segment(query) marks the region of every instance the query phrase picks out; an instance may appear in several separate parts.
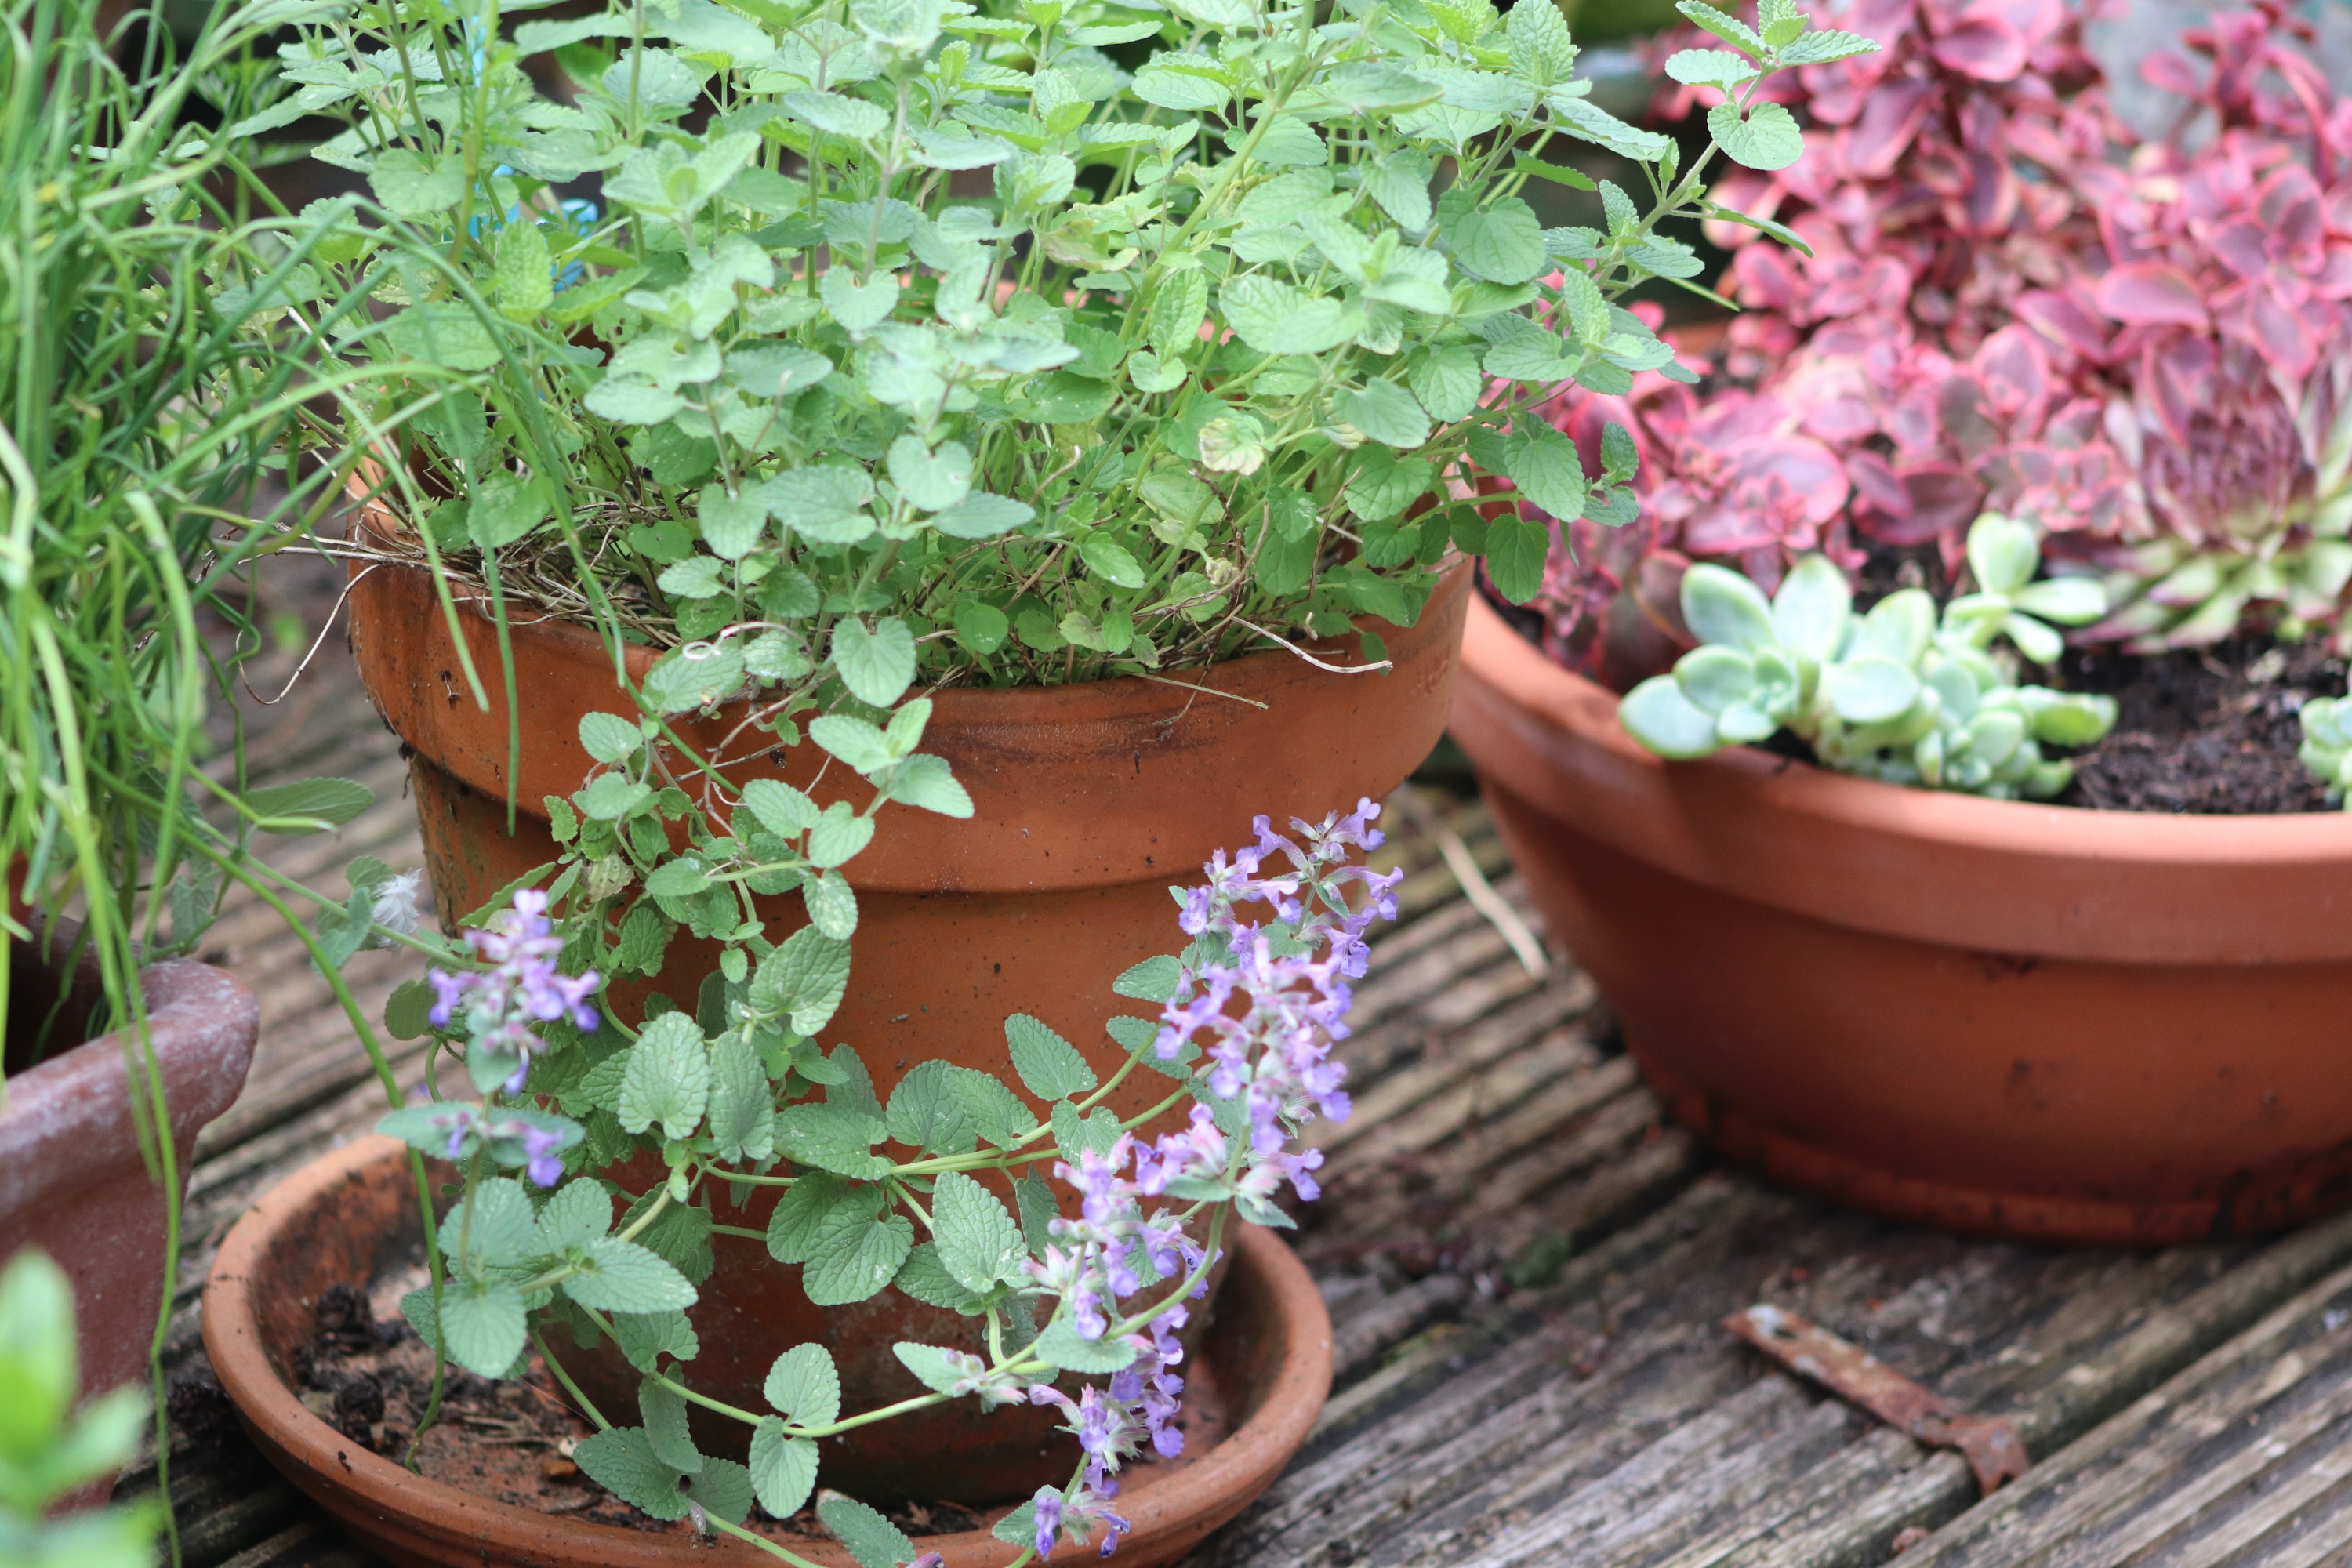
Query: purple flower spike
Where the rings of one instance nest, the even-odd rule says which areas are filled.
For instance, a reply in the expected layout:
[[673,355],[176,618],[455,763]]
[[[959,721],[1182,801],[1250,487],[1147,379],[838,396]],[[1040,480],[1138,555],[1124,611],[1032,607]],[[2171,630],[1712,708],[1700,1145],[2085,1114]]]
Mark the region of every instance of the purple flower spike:
[[1055,1489],[1048,1487],[1040,1489],[1034,1496],[1035,1549],[1041,1558],[1049,1556],[1058,1537],[1063,1510],[1063,1499]]

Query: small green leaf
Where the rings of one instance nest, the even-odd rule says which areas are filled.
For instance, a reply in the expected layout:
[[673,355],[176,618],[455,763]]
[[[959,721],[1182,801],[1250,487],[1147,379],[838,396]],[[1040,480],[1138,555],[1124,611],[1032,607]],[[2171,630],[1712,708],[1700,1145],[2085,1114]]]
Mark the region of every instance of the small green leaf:
[[1549,531],[1542,524],[1507,513],[1493,521],[1487,531],[1486,557],[1488,572],[1497,589],[1510,603],[1523,605],[1531,602],[1541,590],[1549,542]]
[[813,928],[804,928],[792,935],[759,964],[750,990],[750,1004],[763,1013],[785,1016],[793,1033],[813,1037],[830,1020],[845,994],[850,962],[848,944],[828,938]]
[[752,1435],[748,1466],[755,1496],[765,1512],[778,1519],[790,1519],[805,1505],[814,1486],[819,1466],[818,1446],[814,1440],[787,1436],[782,1420],[772,1416],[761,1419]]
[[646,1313],[685,1309],[698,1300],[698,1291],[677,1268],[643,1246],[608,1237],[589,1245],[580,1270],[562,1281],[563,1291],[574,1300],[594,1310],[621,1313]]
[[524,1299],[513,1283],[499,1280],[478,1280],[454,1274],[444,1284],[440,1303],[439,1326],[446,1353],[467,1370],[486,1378],[504,1378],[514,1365],[527,1341]]
[[636,754],[646,742],[639,724],[616,715],[593,711],[583,716],[577,728],[582,748],[599,763],[617,764]]
[[646,1025],[632,1050],[615,1107],[624,1129],[638,1134],[658,1122],[666,1138],[683,1139],[692,1136],[704,1113],[710,1082],[710,1059],[702,1035],[692,1017],[681,1012],[664,1015]]
[[1017,1014],[1008,1016],[1003,1026],[1012,1061],[1024,1086],[1039,1099],[1051,1101],[1092,1091],[1099,1079],[1077,1049],[1046,1024],[1026,1015]]
[[1728,156],[1744,166],[1767,173],[1790,166],[1803,154],[1803,134],[1787,108],[1765,99],[1751,102],[1744,120],[1735,103],[1718,104],[1707,113],[1709,133]]
[[1489,281],[1507,285],[1533,280],[1549,266],[1541,221],[1525,202],[1516,197],[1502,197],[1485,208],[1471,207],[1449,217],[1444,204],[1440,204],[1440,217],[1455,254],[1465,267]]
[[244,797],[246,805],[265,823],[264,831],[296,833],[313,831],[315,823],[341,827],[374,804],[373,794],[367,786],[347,779],[315,777],[249,791]]
[[830,1425],[840,1417],[841,1388],[837,1369],[830,1352],[821,1344],[810,1342],[791,1347],[777,1357],[764,1381],[763,1397],[792,1424],[804,1428]]
[[1078,1334],[1071,1320],[1066,1315],[1046,1328],[1034,1347],[1036,1353],[1055,1367],[1087,1375],[1103,1375],[1121,1372],[1133,1363],[1138,1352],[1127,1338],[1087,1340]]
[[852,694],[871,706],[887,707],[896,702],[913,680],[916,669],[916,647],[912,630],[901,620],[885,617],[870,630],[854,617],[836,624],[831,646],[833,664]]
[[829,1210],[818,1224],[812,1256],[802,1270],[803,1289],[813,1304],[822,1307],[842,1306],[866,1300],[887,1285],[903,1263],[913,1244],[912,1225],[906,1216],[894,1212],[877,1215],[868,1206],[862,1214],[852,1205],[841,1204]]
[[656,1519],[673,1521],[686,1517],[689,1498],[678,1489],[685,1473],[662,1462],[654,1452],[646,1432],[637,1427],[613,1427],[583,1440],[575,1447],[574,1458],[583,1471],[610,1492]]
[[1555,519],[1573,519],[1583,511],[1588,485],[1575,444],[1564,435],[1538,419],[1522,419],[1505,444],[1505,470],[1519,491]]
[[849,861],[870,843],[875,834],[875,823],[845,802],[836,802],[826,809],[809,832],[806,853],[811,863],[822,868],[831,868]]
[[828,1491],[819,1495],[818,1510],[820,1521],[849,1551],[862,1568],[902,1568],[919,1554],[908,1537],[877,1510],[840,1494]]
[[940,1261],[958,1282],[972,1292],[985,1294],[1000,1282],[1019,1282],[1026,1249],[1010,1214],[1002,1201],[972,1177],[952,1171],[940,1176],[934,1192],[933,1227]]
[[1182,972],[1181,961],[1173,955],[1160,955],[1143,961],[1122,972],[1114,982],[1112,988],[1115,994],[1138,1000],[1164,1004],[1175,998]]

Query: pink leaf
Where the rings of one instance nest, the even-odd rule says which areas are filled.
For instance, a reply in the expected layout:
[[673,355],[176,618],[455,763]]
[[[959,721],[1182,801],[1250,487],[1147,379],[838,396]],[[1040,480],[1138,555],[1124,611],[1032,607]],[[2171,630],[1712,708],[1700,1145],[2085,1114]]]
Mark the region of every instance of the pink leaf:
[[2094,287],[2094,300],[2102,311],[2115,320],[2136,325],[2181,325],[2200,331],[2210,330],[2210,318],[2195,284],[2181,269],[2165,263],[2136,262],[2111,268]]
[[2006,19],[1991,16],[1979,16],[1963,20],[1936,42],[1932,50],[1937,61],[1948,68],[1983,81],[2011,81],[2025,68],[2029,46],[2023,32]]

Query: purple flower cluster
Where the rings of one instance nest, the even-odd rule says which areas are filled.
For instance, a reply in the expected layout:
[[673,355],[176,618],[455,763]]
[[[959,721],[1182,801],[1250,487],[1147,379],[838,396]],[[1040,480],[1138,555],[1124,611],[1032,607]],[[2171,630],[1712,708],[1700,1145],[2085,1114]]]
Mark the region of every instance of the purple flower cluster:
[[[1269,1203],[1286,1179],[1303,1200],[1317,1198],[1319,1151],[1290,1152],[1292,1132],[1317,1115],[1341,1121],[1349,1113],[1343,1067],[1328,1057],[1369,957],[1363,935],[1375,919],[1394,918],[1397,872],[1376,876],[1349,856],[1380,847],[1379,805],[1363,799],[1351,815],[1330,814],[1318,826],[1293,820],[1294,838],[1274,833],[1265,816],[1254,820],[1258,844],[1228,856],[1221,849],[1205,868],[1209,881],[1184,896],[1181,924],[1195,939],[1153,1048],[1162,1061],[1202,1045],[1209,1091],[1221,1100],[1243,1100],[1250,1136],[1237,1151],[1206,1103],[1195,1103],[1187,1126],[1146,1143],[1124,1133],[1108,1152],[1082,1151],[1076,1168],[1058,1163],[1055,1173],[1081,1193],[1081,1215],[1050,1224],[1057,1243],[1028,1266],[1033,1279],[1067,1303],[1076,1332],[1097,1341],[1111,1331],[1121,1300],[1140,1290],[1142,1265],[1161,1279],[1183,1279],[1208,1260],[1172,1214],[1142,1211],[1146,1197]],[[1034,1498],[1035,1549],[1045,1557],[1065,1530],[1086,1535],[1097,1521],[1108,1527],[1101,1554],[1108,1555],[1129,1525],[1109,1510],[1120,1463],[1148,1442],[1161,1458],[1181,1453],[1184,1436],[1174,1424],[1184,1385],[1177,1373],[1186,1308],[1175,1303],[1127,1338],[1137,1358],[1105,1386],[1086,1386],[1076,1400],[1045,1383],[1030,1387],[1032,1402],[1061,1405],[1086,1458],[1079,1482],[1066,1492],[1042,1488]],[[1254,903],[1272,910],[1271,923],[1245,921],[1236,910]],[[1260,875],[1277,851],[1289,860],[1288,871]],[[1360,908],[1348,897],[1354,883],[1363,884]]]
[[478,1138],[485,1143],[510,1141],[520,1144],[526,1171],[530,1180],[541,1187],[552,1187],[562,1179],[563,1172],[560,1153],[566,1142],[561,1132],[519,1117],[497,1115],[468,1102],[451,1102],[430,1117],[433,1130],[448,1133],[444,1156],[454,1163],[460,1159],[468,1138]]
[[[1311,1173],[1322,1163],[1319,1152],[1287,1152],[1291,1133],[1317,1114],[1338,1121],[1349,1114],[1344,1066],[1328,1058],[1332,1044],[1347,1037],[1351,981],[1362,977],[1369,955],[1363,934],[1376,919],[1393,919],[1399,870],[1380,876],[1349,860],[1350,850],[1376,850],[1385,839],[1371,825],[1381,808],[1366,798],[1346,817],[1334,812],[1317,826],[1293,819],[1296,839],[1275,833],[1265,816],[1254,819],[1259,843],[1227,858],[1221,850],[1207,868],[1211,881],[1187,894],[1180,922],[1196,939],[1176,997],[1164,1009],[1154,1053],[1165,1061],[1181,1056],[1187,1044],[1200,1044],[1208,1061],[1207,1086],[1222,1100],[1245,1095],[1251,1149],[1235,1190],[1242,1196],[1268,1201],[1286,1179],[1304,1201],[1320,1194]],[[1196,1112],[1194,1129],[1171,1154],[1186,1171],[1158,1175],[1160,1184],[1223,1152],[1201,1147],[1204,1124]],[[1238,911],[1248,904],[1270,907],[1276,920],[1270,925],[1246,921]],[[1290,862],[1289,871],[1261,876],[1261,869],[1277,851]],[[1350,904],[1348,889],[1358,882],[1365,889],[1360,906]]]
[[510,1068],[501,1086],[508,1094],[520,1093],[527,1077],[532,1051],[541,1045],[534,1026],[569,1017],[579,1029],[593,1032],[599,1025],[598,1012],[587,1003],[601,983],[593,971],[568,977],[555,967],[562,944],[546,916],[547,895],[526,889],[514,894],[511,908],[493,915],[487,929],[467,930],[464,939],[488,969],[455,973],[434,969],[426,974],[437,998],[428,1016],[435,1026],[447,1027],[459,1018],[471,1041],[469,1058]]

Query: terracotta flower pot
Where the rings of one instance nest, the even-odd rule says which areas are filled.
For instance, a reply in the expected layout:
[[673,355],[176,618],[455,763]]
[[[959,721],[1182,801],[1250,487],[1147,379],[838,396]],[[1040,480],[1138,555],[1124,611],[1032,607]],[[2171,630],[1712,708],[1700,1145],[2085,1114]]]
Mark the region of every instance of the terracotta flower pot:
[[1636,745],[1617,723],[1614,694],[1555,667],[1481,603],[1471,609],[1451,731],[1475,762],[1503,836],[1552,928],[1591,972],[1622,1019],[1628,1047],[1675,1113],[1725,1152],[1784,1181],[1884,1215],[1980,1233],[2063,1241],[2148,1245],[2281,1227],[2352,1198],[2352,1082],[2344,1046],[2352,983],[2352,815],[2175,818],[1999,802],[1854,780],[1743,748],[1696,763],[1665,763]]
[[[256,1441],[277,1467],[375,1552],[404,1568],[698,1568],[713,1563],[772,1564],[775,1560],[740,1542],[699,1542],[684,1527],[658,1533],[593,1524],[500,1503],[420,1476],[351,1443],[305,1407],[286,1381],[293,1352],[317,1332],[312,1303],[330,1284],[362,1280],[415,1244],[415,1195],[404,1147],[387,1138],[366,1138],[313,1163],[263,1196],[233,1228],[218,1254],[205,1293],[202,1325],[209,1360]],[[1198,1387],[1215,1389],[1230,1420],[1218,1440],[1189,1442],[1184,1462],[1131,1469],[1118,1505],[1135,1528],[1112,1562],[1127,1568],[1165,1568],[1264,1491],[1305,1438],[1328,1393],[1331,1369],[1330,1323],[1313,1283],[1294,1256],[1271,1233],[1242,1226],[1214,1327],[1184,1371]],[[982,1531],[921,1538],[951,1568],[1002,1568],[1018,1550]],[[793,1550],[826,1568],[856,1568],[848,1553],[833,1544],[794,1542]],[[1096,1561],[1095,1550],[1065,1543],[1054,1562]],[[821,1469],[819,1484],[838,1485],[838,1477]]]
[[[0,1261],[28,1245],[38,1245],[64,1268],[75,1289],[82,1394],[86,1397],[143,1379],[164,1283],[167,1207],[163,1192],[142,1162],[130,1096],[148,1093],[144,1075],[126,1071],[127,1036],[117,1033],[44,1053],[45,1059],[9,1074],[0,1103]],[[161,1070],[184,1191],[197,1133],[229,1107],[241,1090],[256,1042],[258,1009],[249,991],[229,973],[191,961],[167,961],[147,967],[141,976],[154,1056]],[[49,1040],[80,1041],[102,996],[95,961],[65,970],[78,933],[60,921],[47,941],[11,942],[7,1034],[12,1068],[27,1060],[44,1018]],[[88,1504],[104,1497],[102,1484],[76,1500]]]
[[[1106,1017],[1150,1010],[1112,993],[1113,979],[1135,963],[1181,945],[1168,887],[1194,880],[1213,850],[1249,841],[1252,816],[1314,818],[1391,791],[1436,742],[1451,695],[1468,577],[1459,571],[1441,584],[1413,628],[1385,634],[1395,668],[1385,674],[1332,675],[1283,650],[1256,654],[1206,671],[1031,689],[950,689],[939,692],[922,749],[948,759],[976,806],[969,821],[891,806],[873,844],[846,868],[860,906],[848,993],[824,1036],[855,1045],[883,1096],[916,1064],[935,1058],[1005,1075],[1004,1017],[1018,1011],[1039,1017],[1077,1046],[1107,1078],[1125,1056],[1102,1032]],[[603,648],[582,629],[551,620],[515,624],[510,634],[523,725],[516,834],[506,833],[507,720],[502,701],[484,713],[466,696],[445,621],[421,570],[379,568],[354,583],[351,639],[363,681],[388,722],[408,742],[428,865],[444,910],[468,911],[556,854],[540,801],[575,790],[592,764],[575,738],[582,715],[622,707]],[[772,1356],[796,1342],[822,1341],[835,1352],[850,1402],[876,1405],[921,1391],[889,1349],[900,1339],[982,1351],[979,1323],[889,1290],[859,1307],[820,1311],[755,1240],[717,1237],[717,1269],[692,1314],[704,1348],[698,1384],[728,1403],[753,1405]],[[1066,1476],[1069,1453],[1045,1408],[1021,1418],[950,1405],[899,1431],[827,1441],[828,1471],[858,1494],[989,1503]],[[869,799],[864,783],[809,747],[745,758],[736,777],[780,776],[824,801]],[[716,963],[714,947],[679,935],[655,985],[688,1006]],[[635,1377],[615,1354],[583,1368],[591,1396],[625,1401]],[[1107,1102],[1125,1117],[1148,1110],[1166,1094],[1165,1079],[1137,1072]],[[760,1189],[740,1208],[715,1195],[721,1224],[764,1230],[774,1189]],[[471,655],[495,693],[499,653],[488,621],[467,619]],[[797,897],[767,902],[775,934],[802,922]],[[714,747],[732,723],[726,715],[686,729],[698,746]],[[954,1454],[951,1482],[919,1455]],[[620,987],[624,1013],[652,986]],[[714,1445],[741,1440],[714,1425]]]

